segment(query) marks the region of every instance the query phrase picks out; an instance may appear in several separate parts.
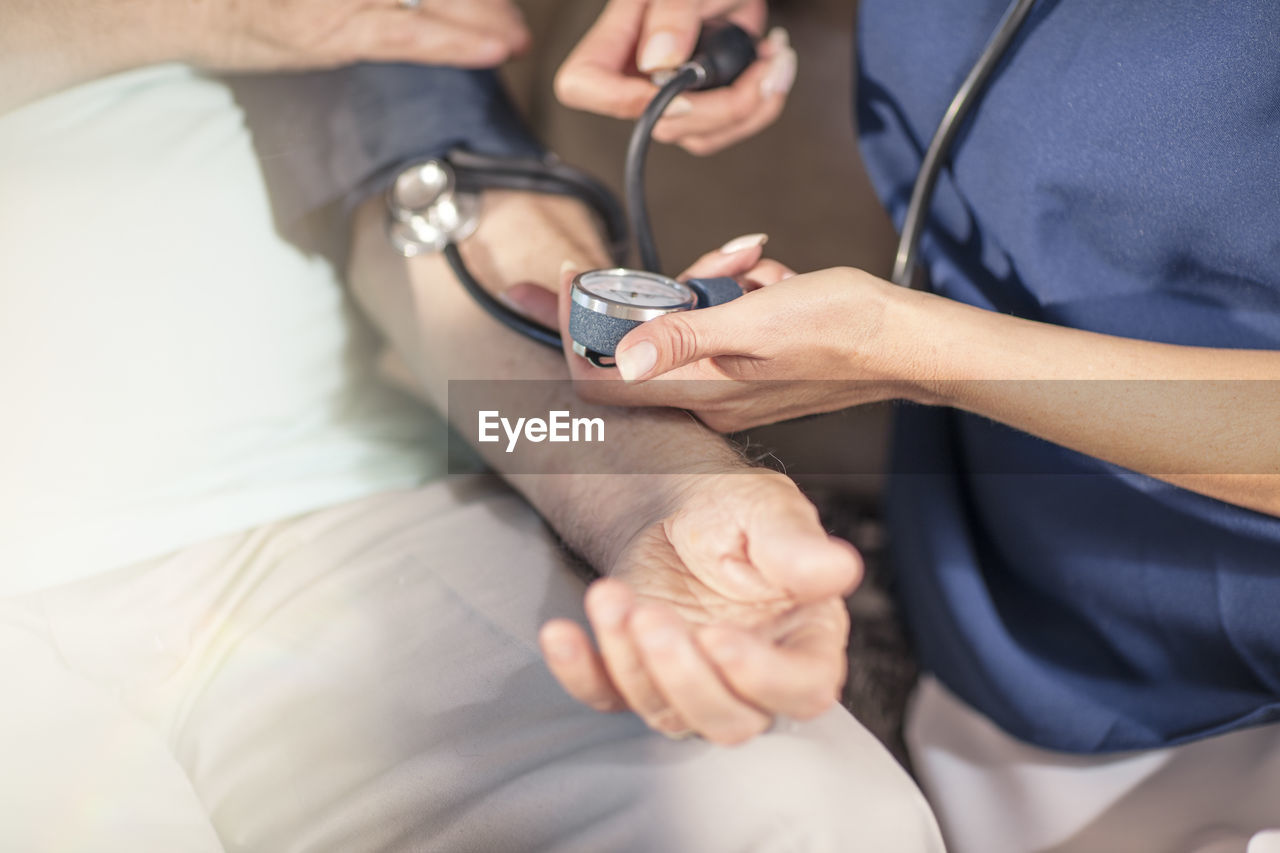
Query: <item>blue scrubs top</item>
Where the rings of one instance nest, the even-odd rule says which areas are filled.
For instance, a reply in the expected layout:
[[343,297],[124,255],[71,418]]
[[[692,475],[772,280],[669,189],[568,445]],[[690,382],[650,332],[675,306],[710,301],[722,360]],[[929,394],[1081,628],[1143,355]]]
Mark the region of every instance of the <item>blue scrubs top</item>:
[[[1150,341],[1228,348],[1280,349],[1280,5],[1271,0],[1041,1],[960,136],[938,189],[921,252],[933,289],[955,300],[1038,321]],[[1078,454],[977,417],[950,410],[904,407],[899,412],[888,510],[902,602],[925,669],[1011,734],[1045,748],[1086,753],[1157,747],[1280,719],[1280,520],[1192,493]],[[899,226],[924,149],[947,105],[1004,12],[1008,0],[862,0],[857,115],[865,160],[876,189]],[[1256,383],[1242,393],[1280,393],[1280,384]]]

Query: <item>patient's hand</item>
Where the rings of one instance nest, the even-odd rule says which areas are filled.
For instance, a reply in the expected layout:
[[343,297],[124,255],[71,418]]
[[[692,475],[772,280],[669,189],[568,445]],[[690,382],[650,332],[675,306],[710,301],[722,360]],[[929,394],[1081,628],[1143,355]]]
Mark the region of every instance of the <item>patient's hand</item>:
[[196,6],[193,31],[187,40],[194,59],[204,65],[231,70],[266,70],[336,66],[358,61],[399,61],[474,67],[493,67],[526,48],[530,38],[519,9],[509,0],[468,0],[456,3],[438,2],[401,3],[396,0],[291,0],[252,4],[238,0],[209,0]]
[[184,62],[221,71],[266,71],[332,68],[360,61],[407,62],[477,68],[494,67],[527,49],[530,37],[519,8],[510,0],[422,0],[416,3],[397,0],[236,0],[92,2],[81,0],[25,0],[0,7],[0,113],[57,90],[126,69],[168,62]]
[[777,713],[806,720],[822,713],[837,699],[845,677],[848,618],[843,599],[861,579],[861,561],[851,545],[825,534],[814,508],[788,478],[770,471],[744,469],[735,473],[686,475],[665,512],[645,525],[622,548],[607,577],[595,583],[587,593],[586,609],[600,648],[594,649],[580,625],[559,619],[545,625],[540,639],[551,669],[570,695],[601,711],[633,709],[653,728],[673,736],[694,732],[722,745],[740,743],[766,730]]

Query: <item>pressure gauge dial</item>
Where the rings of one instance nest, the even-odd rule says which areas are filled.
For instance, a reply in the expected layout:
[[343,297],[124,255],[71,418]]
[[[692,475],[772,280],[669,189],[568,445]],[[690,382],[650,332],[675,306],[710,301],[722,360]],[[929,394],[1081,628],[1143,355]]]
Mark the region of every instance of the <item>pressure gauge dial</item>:
[[692,279],[683,283],[657,273],[619,268],[585,272],[577,276],[572,283],[569,331],[574,352],[600,367],[608,366],[600,360],[615,355],[617,345],[626,334],[641,323],[668,314],[721,304],[742,295],[742,288],[731,278]]

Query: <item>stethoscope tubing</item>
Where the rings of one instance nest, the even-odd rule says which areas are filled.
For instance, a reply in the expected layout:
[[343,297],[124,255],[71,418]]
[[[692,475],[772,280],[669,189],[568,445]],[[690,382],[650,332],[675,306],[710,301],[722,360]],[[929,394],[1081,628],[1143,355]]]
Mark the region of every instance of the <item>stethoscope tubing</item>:
[[896,284],[910,288],[913,283],[918,249],[937,181],[963,122],[980,100],[996,67],[1008,51],[1010,45],[1034,5],[1036,0],[1013,0],[981,54],[951,101],[928,146],[915,182],[901,231],[891,279]]

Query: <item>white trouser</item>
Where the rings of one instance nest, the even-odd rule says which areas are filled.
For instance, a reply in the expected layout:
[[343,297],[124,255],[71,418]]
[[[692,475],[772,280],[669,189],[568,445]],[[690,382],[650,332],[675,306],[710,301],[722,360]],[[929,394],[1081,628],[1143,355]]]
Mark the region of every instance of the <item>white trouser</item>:
[[534,642],[539,625],[551,616],[581,617],[581,587],[539,519],[523,502],[487,478],[470,478],[387,494],[189,548],[173,556],[0,603],[0,851],[43,851],[414,851],[631,850],[654,851],[802,850],[883,853],[942,850],[933,818],[916,787],[875,739],[840,708],[806,725],[788,722],[744,747],[729,749],[653,735],[631,714],[601,715],[573,703],[549,677]]
[[1015,740],[931,678],[925,678],[914,695],[907,722],[907,741],[918,775],[935,809],[952,853],[1280,853],[1280,725],[1247,729],[1176,747],[1122,755],[1080,756],[1045,751]]

